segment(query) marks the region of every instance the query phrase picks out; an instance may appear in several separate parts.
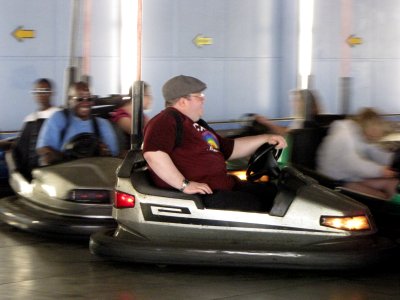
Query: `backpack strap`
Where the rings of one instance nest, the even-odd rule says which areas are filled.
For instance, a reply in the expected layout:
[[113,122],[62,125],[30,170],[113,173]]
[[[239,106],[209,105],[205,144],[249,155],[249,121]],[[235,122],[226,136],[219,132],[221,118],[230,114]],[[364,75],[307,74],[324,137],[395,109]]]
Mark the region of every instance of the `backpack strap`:
[[197,123],[211,132],[214,132],[214,128],[213,130],[212,127],[210,127],[208,123],[202,119],[199,119],[197,122]]
[[61,130],[60,135],[60,141],[62,142],[65,136],[67,128],[68,128],[70,123],[69,114],[69,110],[68,108],[64,108],[62,111],[64,115],[65,119],[65,121],[66,121],[63,129]]
[[173,109],[169,109],[171,110],[166,110],[175,118],[176,124],[176,132],[175,147],[179,147],[182,143],[183,135],[183,122],[182,118],[179,113],[175,110]]
[[[182,118],[179,113],[175,110],[172,109],[167,111],[175,118],[176,122],[176,132],[175,147],[179,147],[182,143],[183,135],[183,122]],[[209,126],[207,122],[202,119],[200,119],[195,123],[197,123],[208,130],[212,132],[214,132],[214,130]]]
[[100,133],[98,121],[97,122],[96,116],[93,116],[91,117],[94,130],[94,133],[96,137],[100,140]]

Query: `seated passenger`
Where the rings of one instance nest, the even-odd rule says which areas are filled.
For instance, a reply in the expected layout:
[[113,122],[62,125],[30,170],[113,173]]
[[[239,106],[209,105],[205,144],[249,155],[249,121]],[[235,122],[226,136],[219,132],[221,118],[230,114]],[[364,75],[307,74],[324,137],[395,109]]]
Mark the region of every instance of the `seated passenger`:
[[[121,128],[124,133],[124,148],[129,150],[130,146],[130,138],[132,122],[132,99],[131,99],[120,107],[114,110],[111,114],[110,120],[116,124],[120,128]],[[152,97],[151,90],[150,86],[146,83],[144,83],[144,91],[143,108],[145,111],[151,108],[152,101]],[[146,125],[149,119],[145,114],[143,118],[144,125]],[[132,97],[132,86],[129,91],[129,96]]]
[[39,131],[45,119],[49,118],[52,114],[61,109],[53,106],[51,102],[51,97],[53,92],[52,88],[52,84],[50,80],[46,78],[40,78],[35,82],[33,91],[32,92],[35,96],[38,106],[38,110],[29,114],[26,118],[25,116],[23,128],[14,146],[13,153],[17,169],[26,179],[30,180],[32,179],[31,174],[32,169],[38,166],[38,157],[36,151],[36,145]]
[[396,189],[399,182],[396,176],[398,175],[391,167],[394,158],[394,154],[383,149],[376,144],[387,132],[387,123],[378,114],[375,110],[369,108],[365,108],[358,113],[354,118],[336,121],[332,123],[327,135],[322,142],[317,152],[317,170],[323,174],[338,180],[344,181],[344,186],[355,191],[368,194],[377,197],[385,199],[389,199],[396,193]]
[[268,211],[277,192],[275,184],[269,183],[254,183],[242,181],[228,174],[225,161],[229,159],[247,156],[251,154],[264,143],[275,144],[278,150],[286,146],[285,139],[281,136],[267,134],[230,139],[221,137],[202,119],[205,96],[203,92],[207,85],[198,79],[189,76],[181,75],[172,78],[165,83],[162,90],[167,108],[151,119],[145,128],[144,137],[143,153],[149,167],[153,180],[157,186],[164,188],[173,188],[187,194],[201,194],[204,203],[207,208],[253,211]]
[[287,127],[278,125],[271,121],[267,118],[263,116],[258,114],[254,115],[254,119],[256,123],[260,124],[266,128],[272,133],[283,135],[287,134],[290,130],[302,128],[310,126],[314,126],[315,116],[320,115],[320,107],[318,99],[315,92],[306,88],[301,90],[295,90],[290,93],[292,100],[293,104],[294,116],[294,121]]
[[99,117],[93,118],[91,115],[91,107],[93,103],[87,83],[83,82],[79,82],[72,85],[69,90],[69,109],[57,112],[50,117],[44,124],[40,131],[37,146],[37,152],[40,157],[40,165],[46,165],[58,162],[64,159],[64,147],[68,141],[79,134],[84,133],[93,133],[100,139],[99,155],[104,156],[112,155],[117,156],[119,151],[115,133],[111,125],[108,120]]

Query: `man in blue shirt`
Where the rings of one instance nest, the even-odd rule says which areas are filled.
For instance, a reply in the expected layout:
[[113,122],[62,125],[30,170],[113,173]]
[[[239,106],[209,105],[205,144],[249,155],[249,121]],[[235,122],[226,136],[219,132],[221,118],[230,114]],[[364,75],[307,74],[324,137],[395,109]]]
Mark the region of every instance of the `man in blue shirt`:
[[99,156],[109,156],[107,155],[117,156],[119,153],[117,138],[111,124],[105,119],[91,117],[91,109],[93,102],[88,85],[84,82],[77,82],[70,87],[68,100],[69,110],[56,112],[44,123],[40,131],[36,148],[40,158],[40,165],[47,165],[63,160],[65,155],[64,147],[72,138],[82,133],[96,133],[98,130],[98,137],[100,141],[99,152]]

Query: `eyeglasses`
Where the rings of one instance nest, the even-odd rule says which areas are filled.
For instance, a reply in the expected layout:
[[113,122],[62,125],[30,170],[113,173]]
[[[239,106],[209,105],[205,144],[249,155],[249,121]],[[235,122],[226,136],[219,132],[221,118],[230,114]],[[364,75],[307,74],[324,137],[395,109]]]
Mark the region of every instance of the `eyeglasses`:
[[199,98],[203,98],[204,99],[205,98],[205,94],[204,93],[200,93],[198,94],[191,94],[187,96],[188,98],[192,97]]
[[49,88],[37,88],[33,90],[30,92],[33,94],[47,94],[51,93],[51,89]]
[[85,101],[90,102],[94,101],[94,98],[92,97],[72,97],[72,99],[78,102],[82,102]]

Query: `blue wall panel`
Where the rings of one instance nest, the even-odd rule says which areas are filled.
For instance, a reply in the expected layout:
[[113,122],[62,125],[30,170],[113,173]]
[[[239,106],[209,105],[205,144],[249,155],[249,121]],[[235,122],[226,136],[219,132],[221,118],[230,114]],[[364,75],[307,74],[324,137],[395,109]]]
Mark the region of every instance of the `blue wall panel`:
[[[286,117],[291,115],[291,104],[287,93],[296,86],[298,16],[298,0],[143,0],[143,79],[149,82],[153,88],[155,104],[151,112],[152,116],[164,107],[160,88],[170,76],[182,74],[197,76],[208,84],[206,108],[206,120],[222,120],[238,118],[244,113],[256,111],[271,117]],[[321,95],[323,110],[328,113],[341,113],[340,79],[343,75],[343,49],[349,51],[349,72],[344,75],[352,77],[350,110],[354,113],[360,106],[376,106],[384,112],[400,112],[400,86],[397,82],[400,74],[400,44],[399,40],[400,0],[315,0],[313,56],[313,86]],[[35,109],[36,105],[31,94],[32,83],[39,77],[51,77],[56,83],[55,104],[63,104],[64,79],[65,70],[69,63],[72,1],[60,0],[0,0],[0,71],[0,86],[2,93],[0,100],[0,130],[16,130],[20,128],[23,117]],[[119,0],[92,0],[90,53],[90,74],[92,78],[93,92],[102,96],[121,91],[119,73],[120,56],[119,39],[120,29]],[[342,6],[349,2],[350,21],[348,25],[351,33],[362,38],[363,43],[351,48],[346,45],[342,30]],[[36,31],[36,37],[19,42],[10,34],[19,26]],[[82,56],[83,33],[81,13],[76,39],[75,56]],[[213,44],[199,48],[194,45],[193,40],[199,33],[213,39]]]
[[[55,0],[28,1],[20,0],[10,1],[0,0],[0,34],[1,38],[0,57],[0,88],[2,92],[0,99],[1,108],[0,113],[0,130],[20,130],[23,118],[29,113],[36,109],[36,105],[30,92],[34,81],[40,77],[50,77],[56,82],[57,91],[62,91],[63,75],[68,51],[67,44],[69,37],[69,13],[70,5],[69,1]],[[19,41],[10,34],[20,26],[27,30],[34,30],[35,34],[34,38]],[[54,99],[57,104],[63,103],[56,92]]]
[[[400,43],[398,38],[400,29],[398,25],[400,21],[400,1],[394,0],[363,0],[343,1],[329,0],[323,1],[315,1],[315,10],[313,60],[313,74],[315,78],[315,88],[320,91],[325,111],[331,113],[341,113],[340,78],[344,76],[352,78],[349,112],[354,114],[362,107],[370,106],[378,108],[382,113],[400,113],[400,107],[399,99],[400,91],[398,81],[400,73]],[[347,35],[343,35],[342,29],[348,27],[348,34],[361,38],[362,44],[351,47],[346,43]],[[341,5],[347,5],[347,18],[343,18]]]
[[[290,115],[287,91],[294,88],[296,83],[296,48],[297,0],[144,0],[143,5],[143,79],[149,82],[153,88],[155,104],[152,110],[153,115],[163,108],[161,89],[164,82],[172,76],[182,74],[197,76],[208,83],[206,111],[205,117],[210,120],[226,120],[240,117],[243,113],[256,111],[272,117]],[[3,43],[0,49],[0,67],[2,71],[0,86],[3,92],[1,97],[0,130],[19,130],[24,116],[37,108],[30,92],[34,81],[40,77],[49,77],[56,82],[55,104],[60,105],[64,102],[65,71],[70,62],[72,1],[58,0],[14,1],[0,0],[0,33]],[[90,71],[93,92],[101,96],[121,92],[119,79],[119,38],[120,30],[119,9],[120,1],[97,0],[92,2],[90,44]],[[81,10],[72,54],[82,63],[83,31],[83,14]],[[27,29],[35,29],[36,37],[19,43],[9,34],[20,25]],[[213,43],[199,48],[194,45],[193,40],[199,33],[213,39]],[[10,99],[18,99],[18,110]],[[8,111],[17,111],[12,118]]]
[[[187,0],[165,1],[149,0],[144,2],[143,61],[143,78],[152,85],[155,100],[152,115],[164,107],[160,90],[163,83],[172,76],[183,74],[197,76],[208,84],[205,118],[209,120],[222,120],[238,118],[244,113],[257,112],[271,116],[282,116],[281,106],[286,107],[288,88],[294,89],[296,76],[292,55],[294,48],[282,48],[287,43],[285,37],[293,35],[293,30],[286,35],[282,30],[292,30],[292,26],[282,26],[282,19],[297,7],[289,5],[298,1],[260,0],[245,1],[237,0],[207,0],[203,1]],[[200,34],[213,39],[213,44],[197,48],[193,43],[193,39]],[[296,18],[290,18],[285,24],[296,24]],[[290,57],[290,63],[284,63],[283,58]],[[288,10],[281,10],[284,4]],[[281,83],[282,78],[285,82]]]

